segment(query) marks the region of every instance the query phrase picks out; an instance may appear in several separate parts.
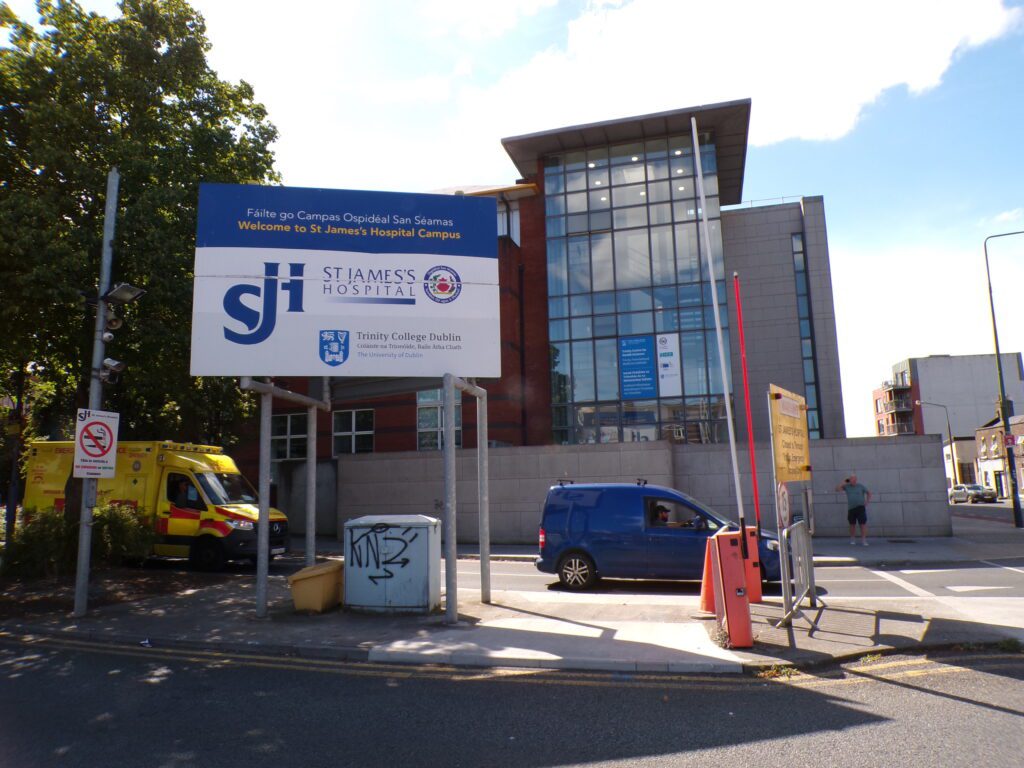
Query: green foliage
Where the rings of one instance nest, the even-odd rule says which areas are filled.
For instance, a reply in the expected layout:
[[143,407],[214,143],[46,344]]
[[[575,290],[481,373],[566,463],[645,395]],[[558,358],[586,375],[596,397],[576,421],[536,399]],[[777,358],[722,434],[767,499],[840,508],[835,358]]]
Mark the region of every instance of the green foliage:
[[277,181],[270,146],[278,134],[247,83],[225,83],[208,67],[205,22],[184,0],[122,0],[119,19],[85,12],[76,2],[38,2],[40,29],[25,23],[0,2],[0,28],[10,33],[10,43],[0,46],[0,260],[0,285],[6,286],[0,312],[0,393],[7,391],[14,376],[29,373],[47,395],[31,413],[36,431],[58,436],[73,408],[85,405],[95,312],[82,301],[79,291],[95,291],[99,269],[108,170],[117,165],[121,178],[112,279],[146,288],[143,300],[116,310],[125,321],[109,352],[129,365],[121,384],[107,388],[105,406],[121,413],[120,439],[175,438],[225,444],[254,406],[231,379],[190,377],[188,373],[195,228],[199,181],[267,183]]
[[110,505],[98,510],[95,514],[91,544],[91,562],[115,566],[144,560],[151,553],[156,536],[153,530],[133,507],[128,505]]
[[4,552],[3,567],[4,574],[20,577],[44,577],[57,578],[64,577],[74,572],[77,555],[77,526],[68,522],[62,512],[50,508],[41,511],[25,510],[25,521],[16,529],[13,539]]
[[[3,573],[11,576],[62,578],[72,575],[76,569],[79,525],[76,519],[52,508],[38,512],[28,510],[3,558]],[[155,537],[154,531],[133,507],[124,505],[108,505],[94,511],[91,544],[90,567],[116,566],[144,559],[151,553]]]
[[1006,639],[999,641],[996,646],[1001,651],[1011,653],[1024,653],[1024,645],[1018,640],[1014,638],[1006,638]]

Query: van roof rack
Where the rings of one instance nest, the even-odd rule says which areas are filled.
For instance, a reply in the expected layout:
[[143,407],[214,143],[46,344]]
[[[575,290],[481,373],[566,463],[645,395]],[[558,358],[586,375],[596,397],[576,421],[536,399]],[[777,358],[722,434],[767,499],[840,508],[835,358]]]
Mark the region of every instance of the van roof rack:
[[570,479],[559,478],[557,481],[559,486],[563,488],[566,484],[570,485],[574,484],[574,480]]
[[647,485],[648,483],[647,479],[641,478],[637,478],[637,485],[642,487]]

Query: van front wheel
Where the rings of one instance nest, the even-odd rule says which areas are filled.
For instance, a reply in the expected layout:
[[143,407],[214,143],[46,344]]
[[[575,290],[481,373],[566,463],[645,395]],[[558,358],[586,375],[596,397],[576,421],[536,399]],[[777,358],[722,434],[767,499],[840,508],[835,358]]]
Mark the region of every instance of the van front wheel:
[[192,565],[195,569],[203,571],[216,571],[223,568],[225,561],[223,549],[219,541],[209,536],[202,536],[191,545],[189,558]]
[[565,588],[575,591],[588,589],[596,583],[597,579],[595,567],[591,558],[581,553],[571,553],[562,558],[558,567],[558,574],[560,582]]

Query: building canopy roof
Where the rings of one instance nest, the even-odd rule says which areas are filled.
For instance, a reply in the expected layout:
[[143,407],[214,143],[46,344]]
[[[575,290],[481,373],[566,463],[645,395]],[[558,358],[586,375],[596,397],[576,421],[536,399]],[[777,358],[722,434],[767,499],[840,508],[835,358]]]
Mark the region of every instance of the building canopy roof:
[[538,160],[546,155],[592,147],[690,133],[690,118],[696,118],[698,132],[710,132],[716,147],[720,201],[722,205],[739,204],[741,200],[751,103],[750,98],[664,112],[557,129],[502,139],[503,145],[523,177],[530,178],[536,174]]

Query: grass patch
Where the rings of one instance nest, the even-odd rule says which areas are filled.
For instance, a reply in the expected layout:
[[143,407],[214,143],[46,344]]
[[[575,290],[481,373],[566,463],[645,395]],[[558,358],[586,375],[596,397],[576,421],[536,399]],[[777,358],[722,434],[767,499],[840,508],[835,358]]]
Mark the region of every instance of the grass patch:
[[769,667],[761,670],[756,673],[756,677],[763,679],[777,679],[781,678],[786,679],[791,678],[799,672],[793,666],[774,664]]
[[1024,644],[1017,640],[1012,638],[1007,638],[997,643],[996,648],[1002,652],[1013,653],[1020,653],[1024,652]]
[[867,654],[859,659],[859,663],[870,663],[878,661],[882,658],[882,653],[871,653]]

